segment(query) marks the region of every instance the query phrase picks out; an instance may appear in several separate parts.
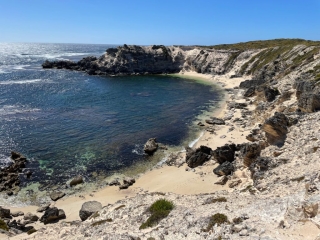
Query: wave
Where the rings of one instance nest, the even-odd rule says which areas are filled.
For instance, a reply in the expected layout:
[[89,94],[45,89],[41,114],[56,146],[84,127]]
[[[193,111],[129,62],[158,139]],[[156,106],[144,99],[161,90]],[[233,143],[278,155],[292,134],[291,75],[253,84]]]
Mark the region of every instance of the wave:
[[4,81],[0,82],[0,85],[5,85],[20,84],[28,84],[40,82],[48,82],[46,83],[50,82],[50,81],[42,79],[33,79],[29,80],[16,80]]
[[10,73],[15,70],[27,70],[26,67],[30,67],[30,65],[2,65],[4,66],[0,66],[0,73]]
[[41,110],[37,108],[26,108],[25,106],[11,105],[5,105],[1,108],[0,109],[0,116],[16,114],[21,113],[32,112],[36,112]]
[[199,140],[204,134],[204,132],[201,132],[199,137],[194,140],[193,141],[189,143],[189,147],[192,148]]

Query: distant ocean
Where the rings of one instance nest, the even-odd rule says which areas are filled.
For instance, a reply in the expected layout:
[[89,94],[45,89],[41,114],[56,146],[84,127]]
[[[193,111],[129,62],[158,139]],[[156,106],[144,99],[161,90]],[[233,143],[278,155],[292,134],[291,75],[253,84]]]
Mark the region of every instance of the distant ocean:
[[221,97],[213,87],[190,80],[166,76],[107,77],[95,76],[90,76],[84,73],[65,70],[43,70],[41,64],[46,60],[62,59],[77,60],[90,55],[101,56],[111,45],[66,44],[0,43],[0,166],[5,166],[10,162],[9,158],[11,150],[15,150],[27,156],[30,161],[27,167],[31,169],[33,173],[31,180],[24,180],[24,184],[35,181],[48,185],[54,183],[63,183],[77,174],[81,174],[89,179],[93,179],[99,175],[107,175],[138,163],[143,164],[148,162],[149,158],[143,154],[143,145],[150,137],[156,137],[159,142],[171,146],[178,146],[184,144],[186,140],[190,138],[190,127],[197,116],[219,101]]

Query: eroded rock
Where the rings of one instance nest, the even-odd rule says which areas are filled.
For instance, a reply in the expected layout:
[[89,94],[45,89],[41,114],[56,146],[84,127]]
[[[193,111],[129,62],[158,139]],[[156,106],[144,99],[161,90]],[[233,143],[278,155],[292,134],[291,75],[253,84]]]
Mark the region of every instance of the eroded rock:
[[102,204],[100,202],[94,201],[88,201],[90,202],[85,202],[82,206],[80,212],[79,210],[79,215],[81,220],[84,221],[90,217],[90,216],[96,212],[100,211],[102,208]]
[[158,148],[158,145],[156,141],[156,138],[150,138],[146,143],[144,146],[144,152],[148,154],[148,155],[152,155]]
[[199,146],[201,147],[195,150],[194,150],[188,147],[186,149],[186,161],[187,165],[191,168],[194,168],[201,165],[210,159],[212,154],[212,149],[208,147],[204,146]]

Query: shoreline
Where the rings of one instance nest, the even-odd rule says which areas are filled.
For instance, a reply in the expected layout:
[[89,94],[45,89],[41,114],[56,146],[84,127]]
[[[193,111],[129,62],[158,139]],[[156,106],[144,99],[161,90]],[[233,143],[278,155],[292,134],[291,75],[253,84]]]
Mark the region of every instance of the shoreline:
[[[124,190],[119,190],[118,186],[106,186],[90,192],[85,192],[80,191],[70,196],[67,196],[55,202],[51,202],[51,205],[64,210],[66,214],[66,221],[72,221],[79,220],[79,211],[84,202],[93,200],[101,202],[103,206],[114,203],[120,200],[133,197],[140,193],[154,192],[173,193],[185,195],[208,193],[224,190],[228,190],[233,191],[227,186],[214,184],[220,178],[211,172],[217,164],[212,160],[208,161],[202,166],[197,167],[197,169],[189,169],[184,161],[185,157],[185,152],[178,152],[177,155],[184,163],[181,167],[173,166],[169,166],[164,163],[153,168],[140,175],[136,178],[136,183],[129,188]],[[193,72],[183,72],[185,73],[174,74],[174,76],[195,80],[198,80],[219,86],[224,90],[224,98],[220,103],[221,105],[209,112],[210,116],[222,118],[227,110],[227,102],[230,101],[230,95],[225,89],[239,86],[239,83],[245,79],[241,78],[235,78],[231,79],[224,75],[220,76],[214,76],[206,74],[201,74]],[[193,140],[193,148],[201,147],[199,145],[205,145],[213,149],[231,141],[238,143],[248,142],[245,138],[244,130],[239,129],[235,129],[232,134],[226,134],[229,128],[227,125],[218,126],[214,134],[205,130],[199,131],[200,135],[197,139]],[[8,207],[13,211],[22,211],[25,213],[30,212],[35,213],[38,206],[29,205],[21,207]],[[222,139],[221,136],[227,136]],[[37,225],[43,225],[38,222]],[[179,179],[175,178],[179,175]]]

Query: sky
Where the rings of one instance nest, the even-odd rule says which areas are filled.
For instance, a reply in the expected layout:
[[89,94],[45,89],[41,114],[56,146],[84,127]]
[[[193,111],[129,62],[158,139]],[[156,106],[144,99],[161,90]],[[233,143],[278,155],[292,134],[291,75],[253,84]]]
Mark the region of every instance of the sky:
[[149,45],[153,44],[174,45],[208,45],[280,38],[301,38],[311,40],[320,40],[320,0],[0,0],[0,42],[86,43],[105,44],[130,44]]

